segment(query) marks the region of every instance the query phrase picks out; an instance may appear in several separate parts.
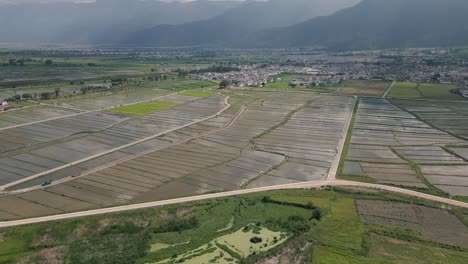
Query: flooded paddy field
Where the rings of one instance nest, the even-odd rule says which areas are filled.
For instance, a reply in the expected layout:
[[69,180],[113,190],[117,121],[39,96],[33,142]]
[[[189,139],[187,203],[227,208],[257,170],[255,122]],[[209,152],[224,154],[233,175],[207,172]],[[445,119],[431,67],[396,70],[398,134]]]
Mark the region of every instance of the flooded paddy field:
[[445,101],[421,100],[391,100],[394,104],[415,115],[422,120],[440,129],[457,136],[468,140],[468,102],[464,101],[458,101],[460,102],[452,101],[449,102]]
[[429,188],[424,182],[425,178],[437,188],[453,195],[468,196],[468,192],[463,181],[448,178],[444,181],[437,180],[433,175],[425,173],[424,167],[431,165],[443,165],[446,170],[445,175],[450,177],[450,171],[453,166],[461,166],[468,165],[466,160],[463,156],[463,149],[456,146],[464,146],[468,142],[436,128],[413,115],[392,104],[385,99],[375,98],[361,98],[356,115],[350,143],[342,174],[346,176],[363,176],[380,183],[419,188]]
[[[142,116],[135,117],[102,112],[94,112],[74,117],[17,128],[13,131],[7,130],[1,131],[5,135],[0,142],[11,148],[1,154],[0,167],[4,172],[0,180],[2,184],[10,183],[72,163],[87,161],[91,157],[99,157],[105,154],[109,154],[123,147],[133,147],[127,149],[127,153],[138,153],[138,148],[145,150],[145,144],[133,146],[134,143],[185,126],[216,113],[224,107],[224,97],[218,96],[207,98],[184,97],[172,94],[167,100],[173,100],[179,105],[172,108]],[[69,172],[76,173],[80,171],[70,167]],[[27,161],[22,158],[25,154],[29,156]],[[54,179],[60,177],[55,175]]]
[[[244,111],[237,116],[231,113],[225,113],[211,119],[170,132],[152,139],[54,172],[9,188],[9,190],[26,190],[21,193],[0,197],[9,201],[0,211],[8,219],[26,217],[22,212],[24,208],[38,204],[40,208],[30,213],[37,216],[68,211],[62,202],[48,202],[52,197],[66,197],[63,203],[74,203],[70,208],[80,210],[179,197],[217,191],[226,191],[291,182],[317,180],[326,178],[331,164],[336,156],[338,143],[343,135],[343,129],[353,101],[353,97],[324,96],[297,94],[264,94],[249,101]],[[64,159],[57,148],[67,148],[67,159],[80,159],[84,153],[89,153],[90,144],[85,143],[92,138],[94,143],[108,144],[112,142],[124,144],[131,133],[135,140],[136,135],[147,136],[147,131],[154,133],[176,127],[188,122],[200,119],[208,113],[222,108],[223,96],[214,96],[190,101],[170,109],[122,122],[102,132],[86,136],[76,142],[69,142],[34,151],[33,157],[39,156],[48,160]],[[45,188],[37,188],[45,180],[53,180],[59,182]],[[67,164],[68,160],[48,166]],[[14,206],[20,199],[21,207]],[[173,96],[175,101],[181,96]],[[70,175],[80,175],[74,179]],[[172,95],[164,100],[171,100]]]
[[10,127],[19,126],[25,124],[36,122],[43,120],[61,117],[80,113],[81,111],[73,109],[43,105],[35,105],[15,110],[0,113],[0,129],[4,129]]

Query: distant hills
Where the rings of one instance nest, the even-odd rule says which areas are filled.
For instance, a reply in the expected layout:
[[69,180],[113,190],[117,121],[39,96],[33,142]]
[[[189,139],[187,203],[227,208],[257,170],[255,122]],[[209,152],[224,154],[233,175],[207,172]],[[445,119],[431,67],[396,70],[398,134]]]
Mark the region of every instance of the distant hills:
[[297,47],[320,46],[331,49],[370,49],[412,47],[457,46],[468,45],[468,0],[273,0],[260,2],[251,0],[242,2],[236,1],[212,1],[204,0],[185,2],[163,2],[156,0],[99,0],[95,3],[79,4],[64,3],[48,4],[28,4],[0,6],[0,43],[9,42],[40,43],[71,43],[137,47],[192,46],[237,47],[257,48],[278,47]]
[[61,3],[39,4],[30,3],[20,4],[0,5],[0,43],[27,43],[31,44],[46,43],[106,44],[106,45],[118,43],[125,37],[134,32],[162,24],[176,24],[207,19],[221,14],[232,8],[239,6],[241,2],[229,0],[225,1],[213,1],[203,0],[185,3],[177,2],[171,3],[154,0],[97,0],[96,2],[86,3]]
[[138,46],[202,46],[233,45],[251,34],[264,30],[290,26],[318,16],[322,16],[329,15],[343,8],[349,7],[359,2],[359,0],[271,0],[267,2],[247,2],[220,15],[209,19],[178,25],[161,25],[148,29],[142,30],[133,34],[129,35],[123,44]]
[[388,48],[421,47],[468,45],[468,1],[464,0],[365,0],[351,8],[340,11],[330,16],[316,18],[287,28],[264,33],[255,41],[256,45],[263,46],[267,45],[297,47],[319,45],[334,49],[365,49]]

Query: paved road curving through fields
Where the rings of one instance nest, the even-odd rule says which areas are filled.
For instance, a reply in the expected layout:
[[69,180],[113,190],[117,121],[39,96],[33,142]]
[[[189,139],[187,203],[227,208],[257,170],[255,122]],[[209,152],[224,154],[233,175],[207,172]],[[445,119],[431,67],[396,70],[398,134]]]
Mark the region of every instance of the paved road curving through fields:
[[152,208],[169,205],[213,199],[249,194],[275,190],[308,189],[315,189],[327,186],[344,187],[361,187],[387,191],[412,196],[423,199],[437,202],[459,207],[468,208],[468,203],[417,192],[401,188],[383,185],[354,182],[336,180],[338,181],[321,181],[298,183],[258,188],[233,191],[220,193],[201,195],[183,198],[144,203],[115,207],[71,213],[42,217],[34,218],[12,221],[0,222],[0,228],[12,227],[45,222],[78,218],[120,212],[135,210]]

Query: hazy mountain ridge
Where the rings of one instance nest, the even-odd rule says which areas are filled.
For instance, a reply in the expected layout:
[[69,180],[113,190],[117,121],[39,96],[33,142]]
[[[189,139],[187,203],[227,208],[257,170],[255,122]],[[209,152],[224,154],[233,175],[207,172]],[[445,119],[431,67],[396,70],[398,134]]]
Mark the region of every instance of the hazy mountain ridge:
[[143,30],[130,35],[123,44],[138,46],[182,46],[205,45],[225,45],[231,43],[235,43],[252,33],[268,29],[286,27],[319,16],[328,15],[345,7],[351,6],[359,2],[359,0],[337,0],[333,1],[325,0],[272,0],[268,2],[247,2],[218,16],[205,20],[177,25],[160,25],[153,28]]
[[109,44],[114,43],[130,33],[146,28],[161,24],[177,24],[205,19],[221,14],[228,10],[241,4],[235,1],[209,1],[205,0],[183,3],[176,2],[170,3],[154,1],[120,0],[99,0],[94,3],[82,3],[78,4],[70,3],[1,5],[0,8],[0,43],[12,42],[39,43],[50,43],[57,42],[70,43]]
[[[289,6],[278,4],[276,10],[282,10],[282,14],[289,14],[299,20],[303,19],[298,15],[304,10],[308,11],[310,17],[315,17],[304,22],[278,29],[282,23],[255,23],[252,14],[246,18],[236,14],[251,14],[259,4],[253,5],[243,5],[217,17],[203,21],[173,26],[160,26],[132,35],[129,43],[142,46],[176,46],[199,45],[218,45],[238,47],[292,47],[321,46],[332,49],[369,49],[442,46],[459,46],[468,45],[468,1],[464,0],[364,0],[356,5],[336,12],[328,16],[321,15],[317,8],[305,7],[299,0],[293,8],[289,0]],[[265,14],[274,14],[267,9],[275,10],[273,2],[268,5],[261,7]],[[309,4],[319,6],[318,2],[310,1]],[[285,25],[290,21],[282,21]],[[258,21],[269,20],[262,18]],[[313,9],[318,12],[309,11]]]
[[305,46],[318,45],[338,49],[361,49],[440,46],[447,46],[468,45],[468,1],[462,0],[394,0],[390,1],[384,0],[364,0],[354,7],[340,11],[330,16],[312,19],[303,23],[280,30],[264,33],[257,45],[265,45],[270,42],[277,46]]

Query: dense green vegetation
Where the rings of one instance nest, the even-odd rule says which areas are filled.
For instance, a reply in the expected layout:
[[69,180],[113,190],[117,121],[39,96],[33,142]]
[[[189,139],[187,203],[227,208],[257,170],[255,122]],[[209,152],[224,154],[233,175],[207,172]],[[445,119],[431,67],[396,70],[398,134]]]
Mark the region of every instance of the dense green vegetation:
[[[252,263],[257,260],[273,257],[277,254],[307,263],[353,263],[463,263],[468,256],[468,252],[446,245],[442,248],[436,244],[425,241],[415,232],[375,226],[362,223],[356,209],[355,198],[364,199],[409,202],[431,206],[438,206],[431,202],[424,202],[414,198],[378,192],[366,193],[340,189],[333,191],[318,191],[302,190],[280,191],[185,204],[123,213],[32,225],[0,230],[0,263],[14,263],[21,260],[25,263],[48,263],[55,259],[73,263],[155,263],[162,260],[184,259],[186,263],[204,258],[216,258],[221,252],[226,259],[242,259],[243,263]],[[223,243],[231,241],[233,237],[244,237],[252,241],[252,247],[263,247],[266,239],[273,240],[272,248],[267,252],[258,252],[244,258]],[[290,238],[284,241],[275,232],[287,233]],[[453,212],[459,215],[467,215],[466,210],[458,209]],[[298,240],[302,241],[302,247],[294,246]],[[243,245],[238,247],[247,250],[250,246]]]

